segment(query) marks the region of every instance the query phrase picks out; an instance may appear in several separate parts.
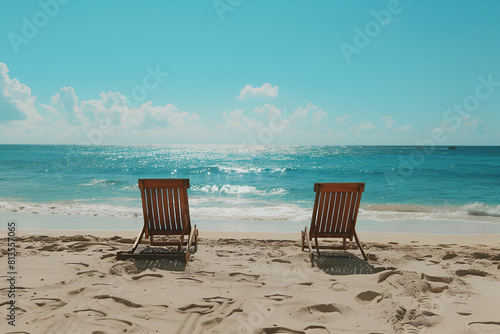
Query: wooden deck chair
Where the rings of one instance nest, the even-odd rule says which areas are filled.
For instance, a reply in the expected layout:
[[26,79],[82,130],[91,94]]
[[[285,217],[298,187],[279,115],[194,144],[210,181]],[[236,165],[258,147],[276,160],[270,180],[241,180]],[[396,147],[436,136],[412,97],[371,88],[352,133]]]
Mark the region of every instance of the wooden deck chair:
[[343,238],[343,249],[346,250],[346,239],[352,240],[354,237],[364,259],[368,260],[358,238],[355,228],[361,197],[365,187],[365,183],[316,183],[313,188],[316,193],[311,222],[309,232],[307,226],[301,234],[303,252],[306,242],[312,257],[313,254],[311,242],[314,237],[317,254],[319,255],[319,248],[333,248],[318,245],[318,238]]
[[[191,247],[193,243],[196,251],[198,240],[198,231],[195,224],[192,229],[190,220],[187,190],[190,186],[189,179],[139,179],[138,182],[141,193],[144,223],[142,228],[132,248],[132,252],[118,252],[117,259],[136,258],[160,258],[173,253],[150,253],[146,254],[140,253],[134,253],[143,236],[150,239],[151,246],[177,246],[177,253],[184,253],[186,262],[189,260]],[[172,240],[157,240],[154,238],[160,236],[177,237]],[[187,248],[183,252],[183,245]]]

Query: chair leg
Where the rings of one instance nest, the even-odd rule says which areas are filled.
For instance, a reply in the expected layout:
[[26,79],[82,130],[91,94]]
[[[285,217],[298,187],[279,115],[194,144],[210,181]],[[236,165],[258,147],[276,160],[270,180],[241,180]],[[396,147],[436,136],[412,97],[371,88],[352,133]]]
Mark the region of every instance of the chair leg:
[[[302,253],[304,251],[305,241],[305,231],[301,231],[301,249]],[[307,230],[307,227],[306,228]]]
[[317,255],[320,256],[319,246],[318,241],[317,235],[315,235],[315,244]]
[[143,236],[144,235],[146,226],[143,226],[143,227],[140,232],[136,239],[136,240],[133,245],[132,250],[132,252],[133,254],[141,241]]
[[346,238],[343,238],[343,249],[346,250]]
[[312,248],[309,236],[308,229],[309,228],[305,227],[304,236],[304,238],[306,242],[310,253],[312,254]]
[[361,252],[365,261],[368,261],[368,259],[360,243],[360,241],[355,230],[354,231],[354,236],[359,249],[360,249]]
[[196,228],[196,224],[195,227],[195,251],[197,251],[198,245],[198,235],[199,233],[197,229]]
[[191,248],[193,242],[196,237],[196,225],[194,225],[194,227],[191,231],[190,235],[189,236],[188,243],[187,247],[186,252],[189,252]]

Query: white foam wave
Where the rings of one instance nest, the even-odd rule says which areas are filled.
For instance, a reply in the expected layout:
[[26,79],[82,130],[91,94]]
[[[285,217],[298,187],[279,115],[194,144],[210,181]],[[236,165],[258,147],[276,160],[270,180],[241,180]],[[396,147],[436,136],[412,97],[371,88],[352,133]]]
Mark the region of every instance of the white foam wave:
[[191,187],[191,191],[199,191],[203,193],[215,194],[238,195],[255,195],[259,196],[274,195],[280,195],[288,193],[284,188],[274,188],[267,190],[262,190],[252,186],[240,185],[231,185],[230,184],[219,186],[215,185],[195,186]]
[[[137,217],[143,213],[140,207],[117,206],[108,204],[94,203],[82,203],[75,201],[57,202],[34,203],[30,202],[4,201],[0,203],[0,212],[8,212],[32,214],[37,214],[48,215],[52,214],[63,215],[80,215],[89,216],[112,217]],[[124,202],[129,200],[127,199],[123,199]]]
[[[235,198],[207,197],[193,197],[189,199],[190,205],[190,212],[192,219],[257,220],[282,221],[285,220],[292,221],[309,220],[311,211],[295,204],[275,203],[270,203],[259,200]],[[142,209],[140,200],[134,199],[137,201],[136,206],[130,207],[122,205],[116,205],[92,203],[81,203],[76,201],[39,203],[10,201],[6,201],[0,202],[0,212],[9,212],[31,214],[49,215],[53,214],[62,215],[74,215],[108,217],[122,217],[127,218],[142,217]],[[133,199],[123,199],[118,202],[115,198],[115,202],[130,203]]]
[[360,214],[359,218],[381,221],[392,221],[415,220],[421,219],[424,220],[451,220],[472,221],[492,223],[500,223],[500,206],[492,206],[482,203],[475,203],[461,206],[438,206],[407,204],[390,204],[374,205],[376,204],[361,205]]
[[495,206],[491,206],[483,203],[478,202],[471,204],[467,205],[463,208],[467,211],[469,215],[478,216],[483,216],[500,217],[500,205]]
[[[191,215],[194,219],[255,220],[280,221],[309,221],[312,213],[312,203],[288,203],[265,200],[261,198],[234,196],[193,196],[189,198]],[[378,205],[368,204],[362,205],[358,216],[358,220],[393,221],[424,220],[450,220],[500,224],[500,206],[493,206],[482,203],[474,203],[462,206],[448,206],[442,207],[407,204],[396,204]],[[13,212],[31,214],[40,214],[75,215],[109,217],[122,217],[133,218],[142,216],[141,200],[137,198],[114,198],[111,203],[118,204],[81,202],[75,201],[38,203],[13,201],[0,201],[0,212]]]

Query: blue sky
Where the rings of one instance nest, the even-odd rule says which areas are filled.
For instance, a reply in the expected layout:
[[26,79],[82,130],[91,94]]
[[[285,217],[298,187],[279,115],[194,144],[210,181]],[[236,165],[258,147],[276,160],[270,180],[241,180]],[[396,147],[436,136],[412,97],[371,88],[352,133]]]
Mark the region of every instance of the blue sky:
[[0,143],[187,144],[303,144],[334,145],[498,145],[500,141],[500,46],[498,42],[500,2],[495,0],[473,1],[299,1],[295,0],[111,1],[48,0],[28,1],[0,0]]

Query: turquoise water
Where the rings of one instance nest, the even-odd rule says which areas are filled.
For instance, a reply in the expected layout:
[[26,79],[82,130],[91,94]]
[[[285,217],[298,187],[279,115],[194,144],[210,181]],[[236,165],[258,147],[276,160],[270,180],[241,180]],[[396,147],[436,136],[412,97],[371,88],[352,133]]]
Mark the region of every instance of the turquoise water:
[[310,219],[314,197],[313,186],[315,182],[366,182],[359,220],[398,221],[421,219],[461,220],[500,224],[500,147],[458,147],[457,151],[442,147],[366,146],[217,146],[213,145],[139,146],[0,145],[0,212],[136,217],[141,214],[137,178],[189,178],[191,183],[189,193],[190,207],[193,218],[251,221],[306,221]]

